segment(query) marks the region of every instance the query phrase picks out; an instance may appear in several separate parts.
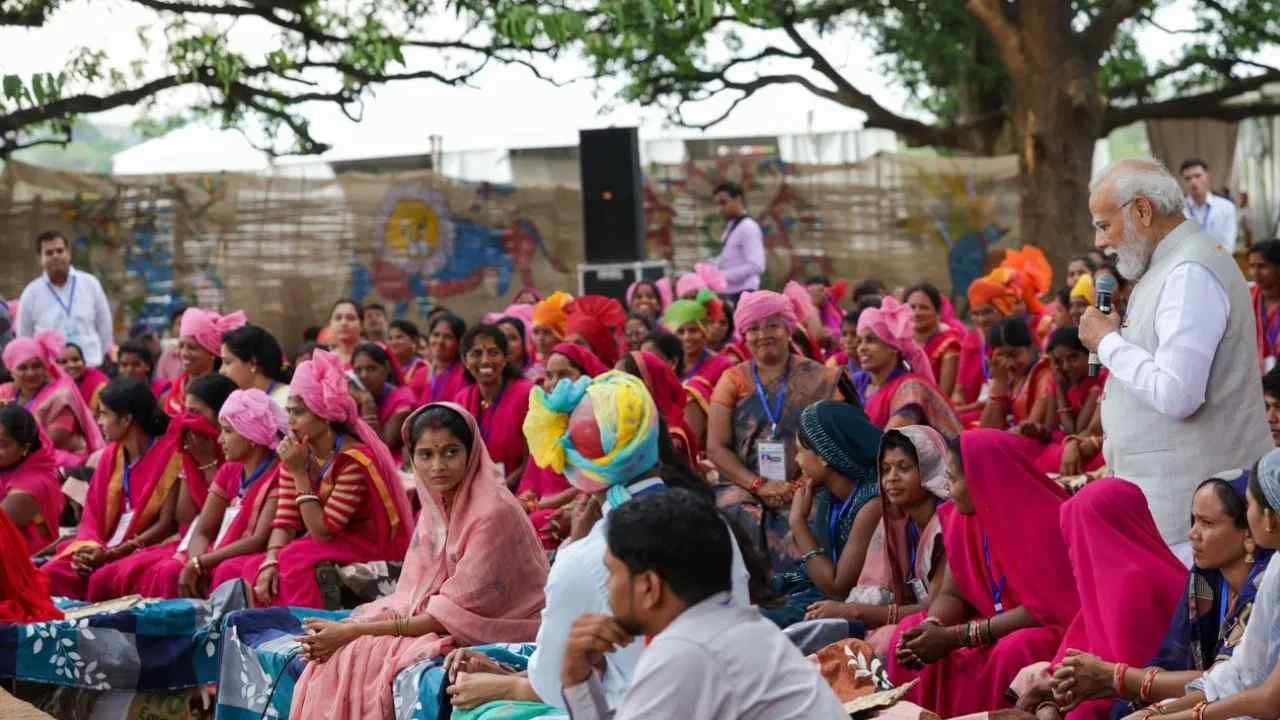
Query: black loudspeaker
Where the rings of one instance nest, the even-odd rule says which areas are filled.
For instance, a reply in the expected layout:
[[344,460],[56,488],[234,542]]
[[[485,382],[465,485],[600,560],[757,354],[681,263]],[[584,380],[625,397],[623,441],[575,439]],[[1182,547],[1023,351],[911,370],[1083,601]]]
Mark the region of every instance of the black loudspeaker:
[[644,257],[645,229],[637,128],[631,127],[580,131],[579,157],[583,207],[583,225],[586,263],[621,263],[642,261]]
[[669,268],[666,261],[645,261],[647,262],[604,264],[582,264],[578,266],[579,276],[578,291],[580,295],[601,295],[617,299],[625,304],[626,290],[635,282],[641,280],[655,282],[668,275]]

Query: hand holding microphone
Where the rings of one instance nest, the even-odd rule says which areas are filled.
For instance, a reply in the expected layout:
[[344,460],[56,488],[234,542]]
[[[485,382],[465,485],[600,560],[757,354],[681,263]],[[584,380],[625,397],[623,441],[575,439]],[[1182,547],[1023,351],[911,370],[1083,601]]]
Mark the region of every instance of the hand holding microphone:
[[[1116,279],[1110,274],[1103,274],[1095,279],[1096,309],[1107,316],[1113,312],[1113,298],[1118,286]],[[1102,366],[1095,347],[1089,357],[1089,367],[1088,372],[1090,377],[1096,377],[1100,374]],[[1102,335],[1097,340],[1100,342]]]

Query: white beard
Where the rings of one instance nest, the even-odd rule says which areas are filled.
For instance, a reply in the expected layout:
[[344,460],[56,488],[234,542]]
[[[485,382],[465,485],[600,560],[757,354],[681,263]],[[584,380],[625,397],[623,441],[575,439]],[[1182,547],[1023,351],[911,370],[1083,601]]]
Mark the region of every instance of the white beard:
[[1138,281],[1148,268],[1153,249],[1144,238],[1139,235],[1136,227],[1126,221],[1123,240],[1115,252],[1116,265],[1119,272],[1124,278],[1132,282]]

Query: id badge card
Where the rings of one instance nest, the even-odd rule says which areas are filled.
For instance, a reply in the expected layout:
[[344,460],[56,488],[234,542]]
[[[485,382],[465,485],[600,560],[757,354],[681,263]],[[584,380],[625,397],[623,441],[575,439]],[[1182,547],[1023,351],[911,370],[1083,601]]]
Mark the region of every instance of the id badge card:
[[786,481],[785,445],[780,442],[757,442],[758,472],[767,482]]
[[912,578],[908,583],[916,598],[916,604],[927,604],[929,600],[927,587],[923,581],[917,578]]
[[1274,356],[1269,356],[1265,358],[1264,363],[1265,370],[1269,372],[1276,367],[1277,363],[1277,358]]
[[134,513],[131,509],[121,514],[118,521],[116,529],[106,547],[111,548],[120,545],[124,540],[126,534],[131,524],[132,518]]
[[497,462],[499,463],[495,463],[496,467],[501,478],[506,479],[507,475],[505,465],[505,463]]
[[238,502],[226,508],[218,534],[210,548],[215,548],[220,544],[241,510],[240,502]]

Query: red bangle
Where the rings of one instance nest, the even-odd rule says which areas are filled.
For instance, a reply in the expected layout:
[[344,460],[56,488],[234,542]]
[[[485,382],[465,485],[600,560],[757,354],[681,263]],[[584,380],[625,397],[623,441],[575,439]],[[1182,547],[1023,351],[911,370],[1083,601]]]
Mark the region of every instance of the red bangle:
[[1193,720],[1203,720],[1203,713],[1209,703],[1204,701],[1202,701],[1192,708],[1192,716]]
[[1151,703],[1150,694],[1155,680],[1162,669],[1153,667],[1148,669],[1140,686],[1139,701],[1144,704]]
[[753,494],[757,493],[767,482],[762,476],[757,476],[750,486],[749,491]]
[[1011,396],[1009,395],[992,395],[988,397],[988,401],[993,401],[1006,402],[1010,400]]
[[1118,663],[1114,666],[1113,677],[1113,688],[1118,698],[1127,699],[1124,686],[1125,675],[1129,667],[1126,663]]

